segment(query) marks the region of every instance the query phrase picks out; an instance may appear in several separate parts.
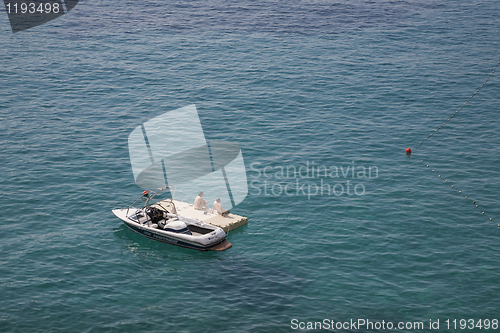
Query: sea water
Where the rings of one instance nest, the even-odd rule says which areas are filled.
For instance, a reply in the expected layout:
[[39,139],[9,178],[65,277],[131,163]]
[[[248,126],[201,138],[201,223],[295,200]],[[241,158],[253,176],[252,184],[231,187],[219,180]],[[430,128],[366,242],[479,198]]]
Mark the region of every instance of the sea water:
[[[13,35],[5,12],[0,12],[0,148],[0,209],[0,332],[291,332],[307,328],[307,323],[341,323],[360,320],[392,324],[422,322],[426,332],[439,320],[439,331],[447,331],[447,321],[498,319],[500,245],[498,194],[500,190],[499,143],[500,73],[496,73],[462,110],[455,113],[486,80],[498,61],[500,51],[498,1],[439,2],[417,1],[296,1],[286,2],[160,1],[132,2],[85,0],[62,18]],[[156,242],[131,232],[110,211],[128,205],[143,192],[134,182],[127,145],[131,130],[162,113],[196,103],[206,140],[234,142],[241,147],[247,171],[248,197],[232,211],[249,219],[248,225],[228,233],[233,247],[223,252],[201,252]],[[376,327],[344,327],[338,330],[376,331]],[[407,147],[414,149],[410,157],[404,153]]]

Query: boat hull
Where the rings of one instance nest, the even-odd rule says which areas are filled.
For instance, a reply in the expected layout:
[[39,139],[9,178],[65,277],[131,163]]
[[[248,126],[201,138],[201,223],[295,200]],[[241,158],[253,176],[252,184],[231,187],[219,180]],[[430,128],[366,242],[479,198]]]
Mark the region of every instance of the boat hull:
[[[156,229],[147,226],[147,225],[138,223],[127,216],[125,212],[127,210],[113,210],[113,213],[124,222],[127,227],[131,230],[148,238],[161,242],[202,251],[222,251],[231,247],[231,244],[226,240],[224,230],[215,230],[209,235],[203,235],[197,242],[196,237],[183,235]],[[219,229],[221,228],[215,227],[215,228]]]

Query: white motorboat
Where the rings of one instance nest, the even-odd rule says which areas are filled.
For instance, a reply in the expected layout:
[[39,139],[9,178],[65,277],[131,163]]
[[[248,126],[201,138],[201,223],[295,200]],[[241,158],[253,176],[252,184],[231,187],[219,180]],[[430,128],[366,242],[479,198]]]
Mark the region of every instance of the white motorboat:
[[[163,187],[154,192],[144,191],[142,196],[129,207],[122,209],[115,209],[111,211],[120,219],[133,231],[147,237],[158,241],[203,251],[211,250],[222,251],[232,246],[226,239],[226,233],[219,227],[203,222],[178,215],[174,203],[171,199],[153,203],[153,197],[169,187]],[[135,208],[134,204],[143,199],[145,202],[143,208]]]

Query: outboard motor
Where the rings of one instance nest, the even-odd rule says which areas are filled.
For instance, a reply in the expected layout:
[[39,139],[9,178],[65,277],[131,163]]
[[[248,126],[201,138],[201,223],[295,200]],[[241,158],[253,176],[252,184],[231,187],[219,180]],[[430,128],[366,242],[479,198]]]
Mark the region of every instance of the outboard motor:
[[177,220],[175,220],[167,223],[163,230],[172,232],[177,233],[190,235],[192,234],[185,223],[181,221]]

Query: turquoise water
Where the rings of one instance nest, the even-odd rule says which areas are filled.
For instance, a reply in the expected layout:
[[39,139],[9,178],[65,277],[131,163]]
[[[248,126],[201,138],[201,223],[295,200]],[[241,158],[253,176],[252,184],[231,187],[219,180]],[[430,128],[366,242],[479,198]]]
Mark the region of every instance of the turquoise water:
[[[434,4],[422,2],[279,2],[229,4],[221,1],[168,3],[151,1],[143,3],[84,1],[62,18],[18,34],[11,33],[6,15],[0,15],[1,42],[0,103],[0,181],[3,221],[0,225],[0,332],[291,332],[293,318],[301,322],[355,319],[391,322],[425,322],[440,320],[443,333],[445,319],[498,319],[500,209],[497,204],[500,187],[499,147],[500,72],[495,73],[481,91],[446,125],[415,151],[417,145],[458,110],[493,70],[500,53],[498,5],[497,1],[445,2]],[[247,166],[249,196],[232,211],[249,218],[248,225],[228,234],[233,247],[225,252],[200,252],[159,243],[130,232],[110,211],[128,205],[143,191],[134,184],[126,138],[135,127],[160,114],[195,102],[207,139],[239,143]],[[335,193],[313,192],[320,184],[337,185]],[[312,171],[312,164],[330,170],[328,174]],[[363,166],[373,174],[358,178]],[[410,158],[404,154],[406,146],[415,150]],[[280,174],[281,167],[298,173]],[[299,172],[309,165],[311,176]],[[344,172],[355,166],[356,174]]]

